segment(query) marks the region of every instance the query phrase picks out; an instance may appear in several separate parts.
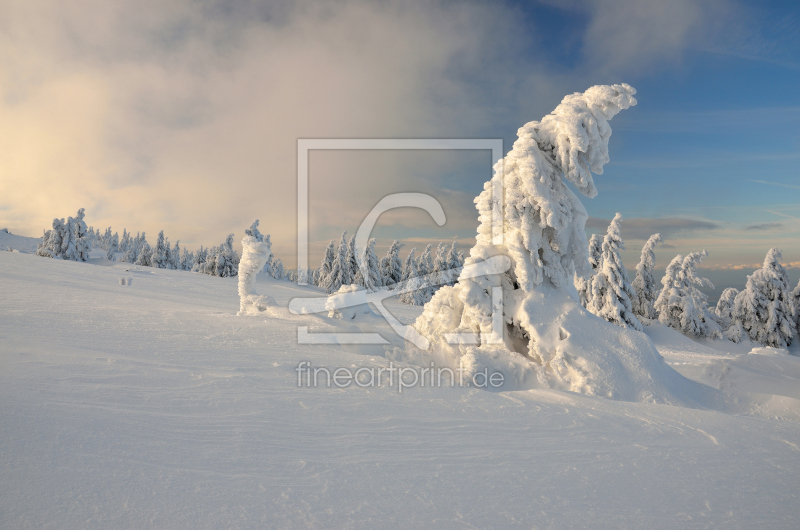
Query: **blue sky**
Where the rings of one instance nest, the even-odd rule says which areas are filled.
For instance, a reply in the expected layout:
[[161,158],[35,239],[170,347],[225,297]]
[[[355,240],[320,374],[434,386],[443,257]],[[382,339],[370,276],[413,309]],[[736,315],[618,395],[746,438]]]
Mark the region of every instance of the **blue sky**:
[[[591,216],[589,231],[601,231],[616,211],[624,214],[625,262],[634,267],[643,238],[659,230],[666,239],[657,256],[660,267],[676,254],[708,248],[707,267],[734,270],[760,262],[769,246],[782,246],[786,262],[800,268],[800,96],[800,6],[790,2],[599,0],[555,2],[380,2],[134,1],[91,2],[9,2],[0,7],[0,179],[0,224],[19,234],[38,235],[54,217],[65,217],[85,206],[90,224],[157,234],[160,229],[190,248],[219,244],[230,231],[239,234],[256,217],[272,235],[277,253],[293,264],[296,250],[296,142],[298,138],[503,138],[508,151],[519,127],[550,112],[565,95],[598,84],[626,82],[637,88],[638,105],[615,117],[606,173],[596,178],[599,196],[583,201]],[[395,236],[414,246],[455,237],[468,247],[478,222],[471,202],[489,176],[489,153],[316,153],[310,155],[311,256],[343,230],[354,231],[364,214],[388,192],[425,191],[442,200],[449,222],[440,228],[419,211],[399,211],[382,217],[375,231],[381,249]]]

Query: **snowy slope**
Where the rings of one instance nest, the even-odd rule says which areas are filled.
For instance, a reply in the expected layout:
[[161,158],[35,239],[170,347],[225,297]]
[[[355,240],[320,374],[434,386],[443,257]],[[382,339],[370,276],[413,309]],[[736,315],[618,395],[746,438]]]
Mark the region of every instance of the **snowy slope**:
[[[398,526],[450,528],[797,528],[800,469],[800,359],[777,351],[699,344],[658,325],[646,330],[669,366],[722,396],[716,410],[611,400],[546,389],[502,392],[463,388],[346,388],[298,388],[295,368],[300,360],[327,367],[387,366],[381,346],[297,345],[297,325],[309,325],[312,332],[349,325],[321,316],[237,317],[236,281],[176,271],[51,260],[25,254],[0,253],[0,528],[394,528]],[[320,293],[284,282],[260,279],[259,289],[285,307],[290,298]],[[413,321],[420,309],[390,301],[389,306],[403,322]],[[376,328],[393,341],[386,325],[378,319],[358,326]],[[131,286],[120,285],[119,277],[132,278]]]
[[10,233],[4,228],[0,230],[0,251],[5,251],[9,248],[24,253],[35,253],[37,249],[37,245],[41,242],[41,238],[37,238],[21,236]]

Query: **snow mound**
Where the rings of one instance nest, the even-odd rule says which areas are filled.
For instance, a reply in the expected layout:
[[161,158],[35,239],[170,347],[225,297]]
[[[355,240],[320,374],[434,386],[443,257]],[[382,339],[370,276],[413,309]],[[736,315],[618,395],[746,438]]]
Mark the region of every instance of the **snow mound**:
[[[520,352],[508,351],[502,344],[495,347],[468,347],[463,356],[452,355],[453,350],[434,349],[426,351],[411,347],[393,352],[391,359],[426,366],[431,362],[441,366],[456,367],[460,362],[469,374],[485,370],[502,372],[508,384],[504,389],[551,388],[618,400],[660,403],[701,408],[718,406],[719,397],[713,389],[685,378],[668,365],[645,333],[628,328],[621,328],[591,314],[566,292],[547,286],[543,286],[519,301],[518,306],[510,311],[530,335],[528,342],[530,350],[521,341],[515,344]],[[425,307],[426,312],[435,307]]]
[[371,310],[367,301],[366,290],[359,288],[358,285],[353,284],[351,285],[344,285],[334,294],[328,297],[325,304],[325,309],[329,311],[328,316],[331,318],[350,321],[363,321],[365,315],[372,317],[376,317],[375,313]]

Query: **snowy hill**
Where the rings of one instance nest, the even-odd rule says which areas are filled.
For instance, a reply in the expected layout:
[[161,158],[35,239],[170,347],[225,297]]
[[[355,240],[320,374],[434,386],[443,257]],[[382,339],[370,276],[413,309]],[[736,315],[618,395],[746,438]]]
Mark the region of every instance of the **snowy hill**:
[[[658,324],[645,330],[666,363],[716,397],[692,408],[608,399],[544,388],[521,391],[492,391],[470,387],[366,387],[298,387],[298,363],[332,368],[388,368],[384,345],[298,345],[298,325],[311,331],[378,331],[394,347],[402,343],[376,315],[347,323],[321,315],[238,316],[237,280],[108,262],[80,263],[0,251],[0,528],[396,528],[400,522],[416,528],[756,528],[796,528],[800,467],[800,359],[783,351],[716,341],[698,343]],[[318,290],[259,277],[258,289],[285,308],[293,297],[321,296]],[[387,305],[403,323],[413,322],[422,309],[390,301]]]
[[5,251],[9,248],[24,253],[35,253],[37,249],[37,245],[41,242],[41,238],[36,238],[21,236],[9,233],[8,229],[4,228],[0,230],[0,251]]

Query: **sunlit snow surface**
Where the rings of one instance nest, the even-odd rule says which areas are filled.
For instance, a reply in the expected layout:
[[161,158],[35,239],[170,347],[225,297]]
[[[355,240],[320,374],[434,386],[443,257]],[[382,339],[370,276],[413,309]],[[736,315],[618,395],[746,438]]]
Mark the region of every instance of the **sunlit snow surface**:
[[[396,528],[402,526],[421,528],[797,528],[800,517],[800,358],[777,351],[716,341],[700,344],[659,325],[646,328],[661,354],[679,373],[720,391],[724,410],[706,410],[612,400],[550,390],[495,392],[470,388],[414,388],[399,394],[396,388],[298,388],[295,368],[300,360],[327,367],[386,366],[382,346],[297,345],[297,325],[309,325],[312,332],[354,328],[322,316],[238,317],[237,280],[96,261],[88,264],[41,258],[28,254],[0,252],[0,528]],[[258,290],[285,306],[291,297],[319,295],[318,291],[260,278]],[[410,322],[420,310],[391,301],[388,305],[403,322]],[[390,338],[389,328],[378,318],[369,322]],[[120,277],[132,278],[131,285],[120,285]]]

